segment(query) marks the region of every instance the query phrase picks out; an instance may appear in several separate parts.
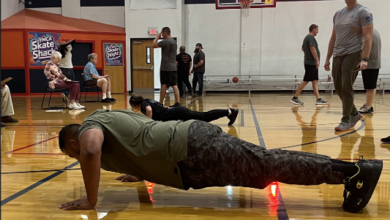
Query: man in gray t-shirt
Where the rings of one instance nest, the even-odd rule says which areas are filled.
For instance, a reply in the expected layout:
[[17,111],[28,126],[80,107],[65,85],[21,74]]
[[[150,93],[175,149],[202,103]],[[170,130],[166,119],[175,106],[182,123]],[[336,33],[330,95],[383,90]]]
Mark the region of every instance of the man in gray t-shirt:
[[[180,106],[180,100],[179,91],[177,85],[177,70],[176,63],[177,45],[176,41],[171,36],[171,32],[169,27],[163,27],[162,32],[157,35],[153,42],[153,48],[162,48],[162,57],[160,69],[160,81],[161,85],[160,94],[160,103],[163,104],[165,97],[166,93],[166,89],[171,86],[173,87],[176,102],[174,106]],[[163,40],[159,41],[162,35]]]
[[342,101],[343,111],[343,116],[339,125],[334,129],[337,131],[347,131],[354,127],[358,121],[363,117],[357,110],[354,104],[354,96],[353,85],[359,70],[363,70],[367,69],[372,42],[373,28],[373,17],[368,8],[357,3],[357,0],[349,0],[345,2],[348,5],[344,8],[336,12],[333,19],[334,26],[333,29],[332,36],[329,42],[328,52],[325,64],[325,70],[330,72],[330,59],[333,54],[333,59],[332,74],[336,91]]
[[372,106],[376,93],[377,82],[379,73],[379,69],[381,68],[381,40],[380,35],[378,31],[374,29],[373,36],[371,52],[369,57],[370,61],[369,61],[367,69],[362,71],[363,82],[366,93],[366,101],[364,105],[358,111],[363,114],[373,113],[374,111]]
[[293,97],[290,101],[296,105],[303,105],[304,103],[299,100],[298,97],[302,91],[309,82],[312,82],[313,91],[316,97],[316,105],[327,105],[327,101],[324,100],[320,97],[318,89],[318,80],[319,78],[318,73],[318,69],[320,65],[320,51],[318,47],[318,44],[315,38],[319,32],[319,28],[317,24],[312,24],[309,28],[309,34],[304,38],[302,46],[302,50],[304,53],[304,60],[305,74],[303,80],[299,85],[296,92]]

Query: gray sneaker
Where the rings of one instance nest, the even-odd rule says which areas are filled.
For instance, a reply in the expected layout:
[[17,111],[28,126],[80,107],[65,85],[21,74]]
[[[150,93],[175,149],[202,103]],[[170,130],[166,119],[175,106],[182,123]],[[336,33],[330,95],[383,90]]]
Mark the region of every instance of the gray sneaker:
[[359,109],[359,112],[363,114],[369,114],[374,112],[373,107],[368,108],[364,105],[363,107]]
[[363,116],[358,112],[356,116],[351,116],[351,127],[354,127],[355,126],[357,122],[361,120]]
[[294,97],[289,101],[295,104],[296,105],[302,105],[305,103],[301,102],[298,98],[294,98]]
[[324,100],[321,98],[319,100],[318,98],[315,104],[318,105],[327,105],[328,102]]
[[335,126],[335,130],[338,131],[346,131],[350,130],[352,126],[351,125],[350,123],[342,122],[336,127]]

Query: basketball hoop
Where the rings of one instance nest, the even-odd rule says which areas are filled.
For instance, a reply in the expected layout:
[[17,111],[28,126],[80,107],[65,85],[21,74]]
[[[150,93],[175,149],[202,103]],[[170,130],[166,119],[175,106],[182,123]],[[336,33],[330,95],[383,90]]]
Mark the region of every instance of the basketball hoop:
[[238,0],[239,5],[240,4],[242,15],[244,17],[248,17],[249,15],[250,8],[254,0]]

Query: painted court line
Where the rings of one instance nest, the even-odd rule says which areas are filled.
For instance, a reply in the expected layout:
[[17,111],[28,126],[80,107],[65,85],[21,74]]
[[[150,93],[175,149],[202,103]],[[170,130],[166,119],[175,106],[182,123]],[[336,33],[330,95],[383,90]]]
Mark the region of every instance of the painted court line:
[[277,149],[284,149],[296,147],[301,146],[309,145],[311,144],[323,142],[331,140],[342,137],[349,135],[361,130],[365,127],[365,123],[364,120],[361,120],[361,126],[357,129],[347,133],[340,135],[325,139],[317,141],[294,145],[284,147],[274,148]]
[[16,193],[1,201],[1,206],[2,206],[15,199],[32,190],[44,183],[65,172],[66,170],[71,168],[79,164],[79,162],[78,161],[66,167],[62,170],[55,173],[37,182],[22,190]]
[[10,151],[3,153],[6,154],[11,154],[11,153],[25,149],[39,144],[44,143],[51,140],[58,138],[58,136],[54,137],[53,137],[43,141],[39,142],[23,147]]
[[13,155],[17,154],[22,155],[66,155],[63,153],[12,153]]
[[[278,193],[277,191],[277,196],[279,203],[277,206],[277,215],[279,220],[289,220],[289,219],[285,205],[281,194],[279,189]],[[256,129],[259,141],[261,146],[266,148],[266,147],[262,133],[254,110],[251,100],[249,98],[249,103],[251,108],[252,114]]]
[[58,170],[60,169],[54,170],[44,170],[30,171],[26,171],[10,172],[4,172],[0,173],[3,175],[4,174],[16,174],[31,173],[47,172],[65,171],[74,170],[81,170],[81,168],[75,168],[71,169],[62,169]]
[[244,127],[245,126],[244,117],[244,110],[241,110],[241,127]]

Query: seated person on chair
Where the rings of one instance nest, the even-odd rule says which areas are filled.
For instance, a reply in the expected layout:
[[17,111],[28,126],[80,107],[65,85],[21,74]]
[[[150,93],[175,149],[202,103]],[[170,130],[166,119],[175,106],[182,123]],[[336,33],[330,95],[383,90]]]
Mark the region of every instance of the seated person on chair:
[[[214,187],[236,186],[263,189],[273,182],[300,185],[319,185],[324,183],[331,184],[345,185],[343,208],[349,212],[357,212],[363,209],[368,203],[376,187],[383,168],[383,161],[377,160],[360,160],[356,162],[349,162],[332,159],[328,156],[296,151],[290,151],[278,149],[267,149],[261,146],[247,142],[224,132],[220,127],[206,122],[190,120],[185,122],[180,121],[158,122],[128,110],[96,110],[86,118],[82,125],[74,124],[65,126],[59,133],[59,149],[70,157],[79,160],[86,189],[85,197],[58,206],[64,210],[84,210],[93,209],[98,203],[101,168],[108,171],[126,174],[116,179],[123,182],[144,180],[184,190]],[[303,200],[299,202],[308,206],[312,205],[312,200]],[[332,198],[331,202],[336,204],[341,203],[340,198]],[[341,188],[335,186],[334,191],[340,190],[339,197],[343,196]],[[103,202],[99,207],[110,205]],[[177,202],[184,198],[179,195]],[[376,200],[379,207],[381,203]],[[68,196],[62,195],[63,199]]]
[[129,102],[132,107],[134,111],[141,111],[145,115],[153,120],[162,121],[181,120],[185,121],[190,120],[199,120],[209,122],[216,120],[223,117],[227,117],[230,121],[229,121],[228,125],[232,125],[235,121],[238,114],[238,110],[230,108],[225,110],[213,110],[206,112],[200,112],[192,111],[184,107],[179,106],[175,107],[165,107],[160,103],[154,100],[150,99],[145,99],[141,96],[136,96],[132,95]]
[[97,54],[93,53],[88,55],[88,59],[89,61],[85,67],[84,70],[84,77],[85,81],[84,85],[89,87],[90,86],[97,86],[102,88],[102,98],[101,102],[106,103],[113,102],[117,101],[111,97],[111,83],[110,79],[108,75],[102,76],[101,77],[97,71],[96,66],[98,59]]
[[62,57],[61,53],[57,51],[54,51],[51,56],[51,57],[50,61],[46,64],[44,71],[45,74],[49,82],[48,87],[51,89],[64,89],[71,90],[71,101],[69,107],[69,108],[74,109],[81,109],[86,107],[78,104],[79,98],[80,84],[77,82],[73,82],[64,75],[63,76],[62,72],[58,66],[57,66]]
[[12,102],[11,93],[9,87],[4,83],[2,83],[1,86],[1,127],[3,127],[7,124],[4,123],[17,123],[18,121],[18,119],[13,118],[12,115],[14,115],[13,103]]

